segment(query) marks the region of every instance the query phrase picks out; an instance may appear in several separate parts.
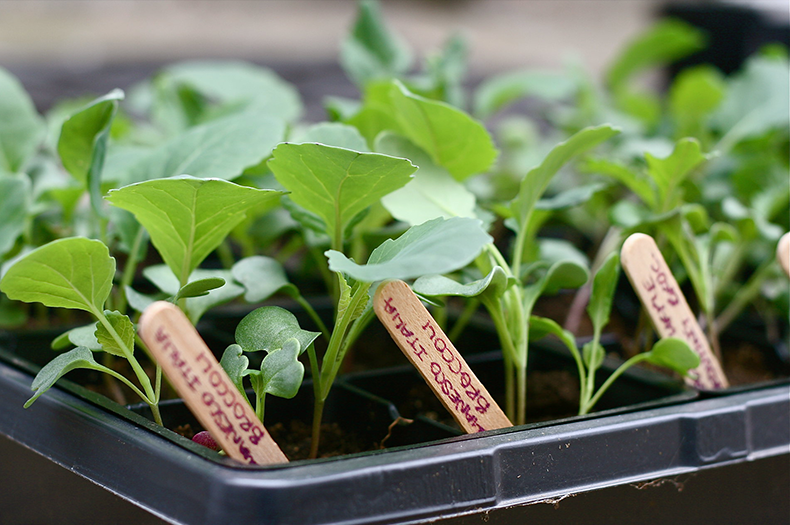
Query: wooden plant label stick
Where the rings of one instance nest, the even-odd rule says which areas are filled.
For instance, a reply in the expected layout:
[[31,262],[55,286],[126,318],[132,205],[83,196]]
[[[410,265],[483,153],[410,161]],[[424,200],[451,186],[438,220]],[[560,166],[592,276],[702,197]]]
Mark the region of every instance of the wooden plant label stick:
[[700,359],[700,366],[690,372],[696,377],[686,376],[686,382],[697,388],[710,390],[726,388],[729,384],[718,360],[709,347],[706,337],[694,316],[676,281],[652,237],[639,232],[628,237],[624,243],[621,252],[621,263],[633,287],[649,314],[655,329],[662,338],[671,337],[679,338],[687,342],[691,349],[697,353]]
[[376,292],[373,303],[375,313],[408,359],[415,366],[444,406],[467,433],[508,427],[512,424],[468,366],[419,299],[404,281],[395,280],[381,283]]
[[778,244],[777,249],[777,258],[779,261],[781,266],[786,274],[790,277],[790,232],[783,235]]
[[269,434],[195,329],[179,308],[169,302],[159,301],[147,307],[140,319],[140,335],[172,384],[194,415],[222,448],[229,457],[248,464],[264,464],[285,463],[289,461]]

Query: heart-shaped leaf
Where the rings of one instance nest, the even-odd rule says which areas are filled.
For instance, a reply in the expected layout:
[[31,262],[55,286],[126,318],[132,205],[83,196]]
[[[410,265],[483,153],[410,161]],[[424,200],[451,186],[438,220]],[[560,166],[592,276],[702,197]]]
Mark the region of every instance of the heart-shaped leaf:
[[283,143],[276,148],[268,165],[279,182],[291,192],[290,199],[307,210],[318,215],[326,223],[327,233],[336,245],[341,239],[345,228],[356,215],[385,195],[406,184],[417,167],[407,160],[374,153],[362,153],[347,149],[311,143],[299,144]]
[[274,395],[286,399],[292,398],[297,394],[302,382],[304,374],[304,366],[298,359],[301,352],[299,340],[295,338],[290,338],[284,343],[282,348],[269,352],[262,362],[261,367],[261,374],[257,381],[253,380],[253,387],[256,391]]
[[36,393],[24,404],[25,408],[29,407],[34,401],[48,390],[55,384],[57,380],[70,371],[79,368],[96,370],[108,373],[109,369],[101,365],[96,362],[90,349],[83,347],[78,347],[70,351],[60,355],[51,361],[41,369],[32,382],[31,387]]
[[227,347],[220,360],[220,364],[238,390],[245,398],[249,402],[244,388],[243,381],[244,376],[248,373],[249,359],[244,355],[241,346],[237,344],[232,344]]
[[386,279],[411,279],[423,275],[447,273],[463,267],[470,263],[485,245],[493,239],[482,229],[480,220],[465,218],[456,218],[446,219],[438,218],[416,226],[413,226],[396,240],[388,239],[373,251],[366,265],[359,265],[348,259],[342,253],[332,250],[325,252],[329,260],[329,266],[332,271],[345,273],[357,280],[370,283]]
[[232,229],[245,218],[249,210],[268,204],[274,206],[282,192],[271,190],[261,190],[218,179],[205,180],[187,176],[141,182],[110,191],[107,200],[114,205],[132,212],[149,233],[152,242],[182,285],[186,284],[189,275],[225,238]]
[[281,349],[289,339],[296,338],[301,352],[306,350],[321,333],[312,332],[301,329],[295,316],[285,309],[273,306],[264,306],[255,310],[243,318],[236,328],[235,338],[237,343],[247,352],[262,351],[270,352]]
[[39,302],[49,307],[59,307],[86,310],[97,317],[101,315],[104,303],[109,295],[115,273],[115,259],[110,256],[108,248],[101,241],[78,237],[72,237],[53,241],[27,254],[8,269],[0,282],[0,288],[9,298],[26,302]]

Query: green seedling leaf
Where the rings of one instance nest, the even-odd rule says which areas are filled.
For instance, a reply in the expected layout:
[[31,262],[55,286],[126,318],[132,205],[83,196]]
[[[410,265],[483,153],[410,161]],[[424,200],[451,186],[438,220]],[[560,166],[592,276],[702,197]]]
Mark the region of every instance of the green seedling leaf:
[[586,128],[578,132],[565,141],[554,147],[544,159],[540,165],[529,171],[521,182],[518,196],[510,203],[514,216],[521,229],[527,224],[535,205],[547,188],[550,181],[563,165],[573,158],[586,152],[619,133],[619,131],[607,125]]
[[652,208],[656,205],[656,202],[653,188],[647,180],[642,177],[636,172],[625,166],[605,159],[589,159],[583,163],[583,171],[590,173],[597,173],[614,179],[623,184],[633,192],[646,204]]
[[105,310],[104,315],[107,320],[120,339],[125,348],[114,338],[106,326],[100,322],[96,324],[95,336],[105,352],[118,356],[128,358],[132,356],[134,348],[134,344],[135,328],[128,316],[124,315],[117,311],[109,311]]
[[509,286],[515,284],[515,278],[509,278],[501,267],[496,266],[482,279],[463,284],[441,275],[429,275],[418,278],[411,287],[417,293],[429,297],[440,296],[450,296],[473,297],[483,294],[492,297],[500,297]]
[[468,44],[462,35],[454,34],[445,42],[440,53],[428,57],[425,65],[426,71],[424,94],[430,98],[444,101],[456,107],[461,107],[465,105],[465,95],[463,87],[464,78],[468,68]]
[[396,80],[389,90],[389,98],[390,110],[397,121],[399,127],[398,131],[429,154],[433,161],[446,169],[456,180],[463,181],[471,175],[484,172],[490,168],[497,156],[497,151],[489,134],[483,125],[464,112],[443,102],[429,100],[412,93]]
[[652,364],[664,367],[669,368],[683,375],[687,374],[689,370],[696,368],[700,365],[700,361],[699,357],[688,345],[685,341],[675,338],[663,338],[656,343],[649,352],[646,353],[646,360]]
[[648,68],[664,65],[689,55],[703,48],[705,40],[701,32],[697,29],[681,21],[669,19],[658,22],[648,31],[638,37],[626,47],[609,68],[606,74],[606,82],[613,91],[617,91],[623,88],[634,75]]
[[92,323],[87,325],[75,328],[63,333],[52,341],[51,346],[52,350],[62,350],[70,346],[80,347],[79,346],[85,347],[93,351],[102,351],[102,346],[97,339],[95,334],[98,323]]
[[406,184],[417,167],[407,160],[374,153],[366,153],[318,144],[293,144],[283,143],[276,148],[268,165],[280,183],[291,192],[290,198],[297,204],[320,217],[326,223],[327,233],[334,242],[338,241],[349,222],[359,213],[385,195]]
[[232,277],[245,287],[245,301],[253,303],[265,300],[284,288],[295,288],[288,280],[282,265],[274,259],[262,256],[251,256],[243,259],[234,264],[231,270]]
[[302,330],[295,316],[285,309],[273,306],[264,306],[253,311],[242,319],[236,328],[235,339],[245,352],[263,351],[270,352],[283,348],[290,339],[295,338],[299,344],[299,351],[303,353],[321,333]]
[[132,212],[149,233],[153,244],[181,283],[186,284],[189,275],[225,238],[232,229],[246,217],[247,212],[268,203],[274,207],[282,192],[272,190],[261,190],[236,184],[222,180],[203,180],[188,176],[169,179],[146,181],[110,191],[107,200],[114,205]]
[[420,167],[413,179],[403,187],[382,198],[382,204],[394,217],[411,225],[415,225],[439,217],[475,217],[476,200],[474,195],[455,179],[443,168],[434,164],[427,154],[404,137],[386,132],[376,140],[375,150],[394,156],[407,158]]
[[0,193],[3,197],[3,203],[0,207],[0,258],[14,247],[17,239],[24,230],[31,204],[31,198],[32,186],[29,177],[25,174],[19,174],[11,176],[4,176],[0,174]]
[[[323,122],[310,127],[300,134],[296,134],[289,142],[298,143],[316,143],[364,152],[368,151],[367,141],[360,133],[357,128],[345,124],[329,122]],[[379,151],[383,153],[388,152]]]
[[41,369],[32,382],[31,387],[36,393],[23,406],[27,408],[39,397],[52,387],[61,377],[70,371],[78,368],[89,369],[105,372],[111,372],[108,368],[101,365],[96,362],[90,349],[83,347],[78,347],[70,351],[60,355],[51,361]]
[[15,173],[21,171],[26,164],[34,154],[44,134],[45,129],[42,119],[38,114],[32,101],[19,81],[6,70],[0,67],[0,172]]
[[232,344],[227,347],[220,360],[220,364],[240,393],[249,401],[246,395],[243,383],[244,376],[248,374],[249,359],[244,355],[241,346],[237,344]]
[[561,261],[569,261],[574,262],[579,266],[585,268],[590,268],[590,262],[585,253],[580,250],[572,243],[566,240],[549,238],[539,238],[537,240],[539,251],[539,259],[550,264]]
[[264,393],[270,394],[287,399],[291,399],[297,394],[302,382],[304,374],[304,366],[298,359],[301,352],[300,344],[298,338],[290,338],[284,344],[282,348],[271,351],[263,360],[261,366],[261,373],[259,378],[253,378],[253,387],[257,394]]
[[222,104],[240,107],[247,111],[253,110],[289,122],[297,121],[302,112],[302,104],[297,90],[269,69],[241,61],[186,61],[167,67],[162,74],[168,81],[180,86],[188,86],[208,99]]
[[149,296],[136,291],[129,286],[125,286],[124,290],[128,304],[133,309],[142,313],[149,306],[158,300],[163,300],[167,298],[167,294],[160,294],[156,296]]
[[80,237],[73,237],[53,241],[27,254],[8,269],[0,283],[0,289],[11,299],[27,302],[39,302],[49,307],[59,307],[84,310],[98,317],[103,310],[103,306],[110,292],[115,272],[115,259],[110,256],[108,249],[102,242]]
[[535,210],[542,210],[559,211],[580,205],[588,201],[598,192],[608,187],[608,185],[603,183],[595,183],[581,186],[564,191],[550,198],[542,199],[538,200],[535,204]]
[[749,59],[741,71],[731,77],[725,99],[712,118],[712,125],[717,129],[730,135],[727,140],[731,143],[750,137],[754,137],[774,129],[782,129],[787,130],[788,124],[787,116],[790,111],[790,99],[787,95],[790,90],[790,75],[788,75],[788,62],[786,58],[772,58],[761,56],[756,56]]
[[[561,289],[568,289],[577,288],[586,283],[589,278],[589,273],[586,267],[580,265],[574,260],[563,260],[554,263],[534,282],[525,286],[523,290],[523,300],[525,312],[531,312],[537,299],[544,294],[555,294]],[[530,277],[534,273],[546,267],[546,262],[540,261],[525,268],[524,278]]]
[[649,153],[644,154],[647,162],[649,175],[656,184],[660,197],[660,202],[667,203],[674,191],[683,181],[687,179],[694,169],[703,163],[708,158],[702,153],[699,141],[693,138],[684,138],[677,142],[671,155],[663,159],[656,158]]
[[378,2],[366,1],[359,4],[357,18],[350,34],[341,45],[340,63],[351,79],[359,86],[363,86],[372,80],[395,78],[408,71],[412,62],[412,53],[405,43],[388,29],[384,22]]
[[172,177],[187,174],[200,178],[217,178],[231,180],[241,175],[245,168],[257,165],[269,156],[274,146],[283,139],[285,132],[285,125],[283,121],[260,112],[250,111],[220,119],[194,127],[153,151],[130,168],[126,174],[107,173],[108,177],[117,176],[125,181],[132,182]]
[[475,93],[474,104],[474,115],[481,119],[486,119],[517,100],[528,97],[535,97],[549,101],[563,101],[574,95],[578,88],[577,82],[569,75],[553,71],[540,71],[536,70],[511,73],[499,76],[493,77],[482,83]]
[[564,329],[552,319],[536,316],[530,316],[529,320],[530,334],[530,339],[538,340],[548,335],[553,335],[557,337],[573,352],[576,348],[576,343],[574,335],[569,331]]
[[620,267],[619,262],[619,254],[613,251],[606,259],[594,276],[592,286],[590,299],[587,308],[587,312],[591,320],[596,333],[600,334],[603,328],[608,324],[614,296],[619,276]]
[[582,352],[583,360],[587,369],[592,372],[598,369],[601,365],[605,357],[605,350],[598,342],[591,341],[583,345]]
[[63,123],[57,147],[64,168],[76,179],[88,189],[92,205],[97,214],[101,214],[101,182],[107,147],[110,134],[110,128],[118,108],[119,103],[124,97],[123,91],[116,89],[92,102],[72,115]]
[[669,92],[668,109],[676,124],[676,137],[694,136],[701,138],[700,134],[704,127],[706,118],[719,106],[725,95],[726,86],[722,74],[714,67],[705,65],[682,70],[673,83]]
[[[191,322],[195,325],[206,311],[216,306],[227,302],[239,296],[244,292],[243,288],[232,282],[232,276],[230,270],[216,270],[196,269],[188,276],[188,283],[209,280],[221,279],[225,283],[219,287],[209,290],[207,295],[186,298],[186,313]],[[143,271],[143,275],[169,296],[171,301],[175,302],[178,293],[180,289],[179,281],[167,265],[156,265],[147,267]]]
[[225,284],[226,280],[216,277],[210,277],[208,278],[192,281],[180,289],[174,297],[174,302],[182,298],[189,298],[200,297],[208,295],[210,291],[221,287]]
[[332,250],[325,252],[329,260],[330,270],[345,273],[357,280],[370,283],[386,279],[411,279],[422,275],[447,273],[463,267],[470,263],[487,243],[493,240],[482,228],[479,220],[463,218],[442,219],[437,218],[417,226],[413,226],[396,240],[388,239],[372,252],[366,266],[359,265],[348,259],[342,253]]

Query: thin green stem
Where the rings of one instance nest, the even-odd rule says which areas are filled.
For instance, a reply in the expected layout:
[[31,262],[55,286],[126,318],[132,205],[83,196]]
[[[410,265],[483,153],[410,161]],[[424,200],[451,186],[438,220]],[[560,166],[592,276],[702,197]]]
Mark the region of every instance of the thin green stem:
[[716,330],[719,334],[723,331],[737,318],[747,305],[751,303],[760,293],[761,287],[764,280],[773,272],[774,261],[770,259],[762,263],[741,288],[738,291],[728,305],[714,321]]
[[480,300],[476,298],[469,298],[466,302],[464,308],[454,324],[453,324],[452,328],[448,334],[448,338],[452,341],[454,341],[458,338],[469,323],[480,305]]
[[125,291],[127,286],[131,286],[132,282],[134,278],[139,261],[138,256],[145,232],[144,228],[140,225],[136,234],[134,240],[124,267],[120,283],[120,290],[118,304],[118,310],[122,313],[126,313],[127,300]]
[[296,302],[303,308],[319,329],[327,343],[330,339],[330,334],[328,329],[320,317],[311,305],[301,294],[297,293],[293,297]]
[[583,415],[588,413],[601,397],[614,382],[621,375],[629,368],[637,363],[647,359],[647,355],[643,353],[632,357],[625,362],[612,373],[602,385],[592,398],[587,404],[580,408],[579,415]]

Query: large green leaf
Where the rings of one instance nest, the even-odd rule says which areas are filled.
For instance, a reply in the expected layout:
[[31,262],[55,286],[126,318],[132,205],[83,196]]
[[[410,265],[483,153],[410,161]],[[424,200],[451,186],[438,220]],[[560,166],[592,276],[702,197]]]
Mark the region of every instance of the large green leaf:
[[381,202],[394,217],[411,225],[416,225],[437,217],[475,217],[476,200],[474,195],[455,179],[443,168],[434,164],[427,154],[404,137],[390,133],[382,133],[376,141],[376,150],[390,155],[407,158],[420,167],[413,179],[408,184],[384,197]]
[[357,18],[351,32],[342,44],[340,57],[340,61],[344,69],[357,85],[362,86],[375,79],[382,79],[395,78],[408,70],[412,62],[412,56],[411,52],[405,43],[388,29],[384,22],[378,3],[369,0],[359,3]]
[[171,177],[186,174],[201,178],[218,178],[230,180],[240,176],[245,168],[259,164],[270,155],[272,150],[284,137],[285,125],[282,120],[257,111],[249,111],[217,120],[192,128],[153,151],[134,165],[125,173],[106,173],[108,177],[130,182]]
[[35,152],[44,134],[44,125],[34,106],[32,101],[18,80],[0,66],[0,172],[14,173],[21,170]]
[[539,165],[528,172],[522,180],[518,195],[511,203],[511,209],[520,228],[525,226],[536,204],[548,186],[551,180],[561,167],[573,158],[586,152],[619,133],[620,131],[607,125],[585,128],[554,147]]
[[120,101],[125,97],[123,91],[117,89],[95,100],[69,117],[63,124],[57,147],[64,168],[89,190],[92,205],[96,211],[100,212],[101,180],[111,125]]
[[247,352],[263,351],[270,352],[283,348],[290,339],[295,338],[298,342],[302,353],[321,333],[308,331],[300,328],[298,321],[294,315],[283,308],[272,306],[264,306],[255,310],[243,318],[238,324],[235,334],[236,342]]
[[14,246],[17,239],[24,230],[29,210],[31,206],[31,183],[29,177],[25,174],[21,173],[11,176],[0,175],[0,193],[3,203],[0,207],[0,258]]
[[366,265],[359,265],[345,257],[342,253],[332,250],[326,252],[331,271],[346,273],[357,280],[370,283],[386,279],[410,279],[425,275],[447,273],[463,267],[470,263],[492,239],[482,228],[479,220],[464,218],[455,218],[447,219],[437,218],[417,226],[413,226],[397,239],[388,239],[372,252]]
[[105,372],[111,372],[108,368],[101,365],[96,362],[90,349],[83,347],[78,347],[70,351],[60,355],[51,361],[41,369],[32,382],[31,387],[36,392],[24,405],[25,408],[29,407],[34,401],[48,390],[64,375],[70,371],[78,368],[95,370]]
[[78,237],[74,237],[53,241],[29,253],[8,269],[0,283],[0,288],[9,298],[26,302],[39,302],[49,307],[59,307],[85,310],[97,316],[101,315],[104,303],[110,292],[115,272],[115,259],[110,256],[108,249],[101,241]]
[[211,100],[222,104],[242,106],[246,110],[253,109],[261,113],[290,122],[297,120],[302,112],[302,104],[297,90],[269,69],[241,61],[207,61],[184,61],[167,67],[162,74],[162,79],[177,85],[185,85]]
[[407,160],[374,153],[362,153],[347,149],[311,143],[299,144],[283,143],[276,148],[268,165],[279,182],[291,192],[290,198],[297,204],[321,217],[327,226],[327,233],[334,242],[338,241],[349,222],[359,213],[385,195],[406,184],[417,167]]
[[659,22],[627,45],[606,72],[606,81],[609,87],[616,91],[621,88],[636,74],[648,68],[664,65],[672,62],[699,50],[704,46],[704,36],[699,30],[679,20],[667,19]]
[[215,249],[235,226],[244,219],[248,211],[268,203],[275,205],[282,192],[272,190],[261,190],[236,184],[223,180],[206,180],[185,176],[141,182],[110,191],[107,200],[114,205],[132,212],[149,233],[152,242],[182,285],[186,283],[189,275],[211,251]]
[[496,159],[498,153],[488,132],[482,124],[464,112],[446,103],[427,99],[412,93],[396,80],[389,91],[391,110],[398,123],[400,132],[428,153],[435,163],[445,167],[455,179],[461,181],[472,175],[487,171]]

